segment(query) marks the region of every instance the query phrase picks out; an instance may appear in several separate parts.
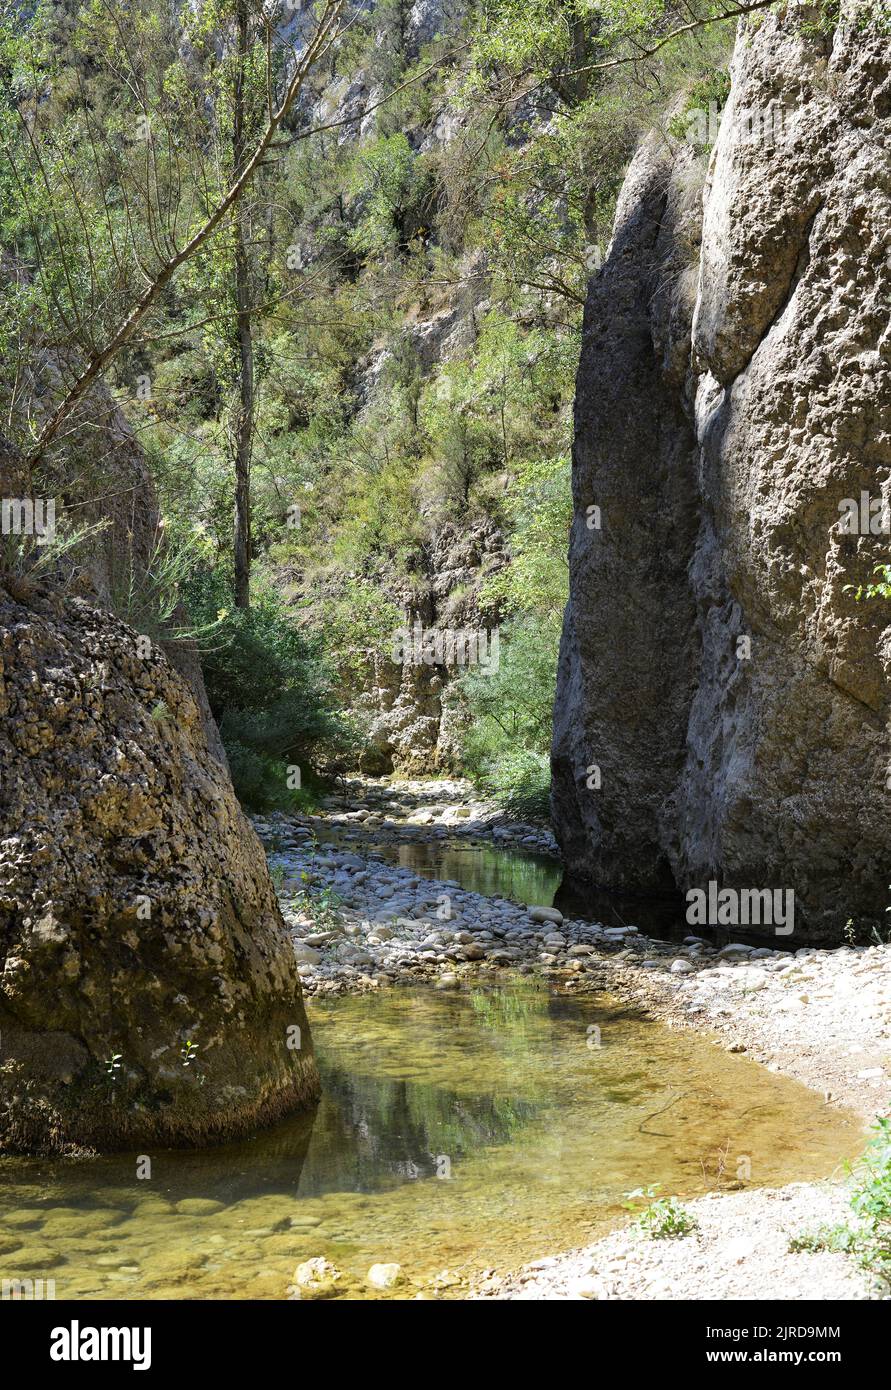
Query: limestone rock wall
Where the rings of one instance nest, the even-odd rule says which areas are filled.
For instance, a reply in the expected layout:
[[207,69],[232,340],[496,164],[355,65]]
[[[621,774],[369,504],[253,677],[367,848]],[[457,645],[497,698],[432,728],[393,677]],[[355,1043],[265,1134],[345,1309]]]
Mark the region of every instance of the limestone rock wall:
[[[732,65],[732,89],[708,167],[689,145],[656,134],[644,142],[627,176],[608,259],[591,286],[578,384],[574,470],[576,513],[570,550],[571,589],[562,646],[554,735],[554,819],[571,873],[603,884],[646,893],[699,886],[782,887],[796,892],[795,940],[838,941],[849,917],[862,929],[887,922],[891,834],[888,725],[891,610],[884,599],[857,602],[854,591],[890,553],[888,533],[845,534],[840,523],[843,499],[889,499],[891,479],[891,42],[846,3],[835,35],[813,33],[814,10],[797,5],[740,28]],[[602,507],[601,529],[588,529],[587,507]],[[601,767],[601,787],[589,786],[591,765]]]
[[199,1144],[244,1133],[316,1098],[318,1081],[291,942],[284,928],[261,846],[238,806],[228,774],[209,750],[198,706],[189,688],[158,649],[146,653],[137,633],[99,606],[32,582],[0,588],[0,818],[0,1148],[51,1151],[81,1145]]
[[[351,701],[368,729],[363,770],[372,773],[426,774],[458,768],[460,761],[459,713],[448,697],[449,684],[461,671],[457,665],[398,664],[388,653],[370,655],[365,676]],[[434,531],[426,554],[426,571],[402,597],[405,627],[411,631],[417,623],[424,632],[489,632],[497,626],[497,612],[485,605],[480,594],[487,578],[507,562],[504,538],[493,521],[477,521],[464,524],[446,522]]]

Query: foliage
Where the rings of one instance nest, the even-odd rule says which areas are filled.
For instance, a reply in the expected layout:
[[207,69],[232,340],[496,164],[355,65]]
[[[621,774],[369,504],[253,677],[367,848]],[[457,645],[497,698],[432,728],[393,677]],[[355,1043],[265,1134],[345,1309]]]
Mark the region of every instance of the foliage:
[[547,756],[522,747],[512,748],[508,746],[497,751],[489,757],[477,775],[477,784],[500,806],[515,819],[523,821],[547,821],[549,814],[551,774],[550,761]]
[[817,1253],[826,1251],[836,1253],[852,1253],[857,1251],[858,1239],[856,1232],[843,1223],[832,1226],[823,1226],[815,1232],[800,1234],[789,1239],[788,1249],[790,1253]]
[[[312,777],[355,755],[357,736],[340,712],[411,607],[421,609],[431,593],[431,552],[439,532],[495,524],[504,537],[506,559],[488,567],[479,598],[487,623],[500,623],[500,669],[489,676],[471,668],[455,685],[467,771],[514,815],[547,814],[549,730],[565,590],[572,400],[585,288],[608,243],[616,196],[636,141],[686,91],[688,104],[722,98],[731,24],[664,41],[674,28],[718,15],[718,0],[489,0],[468,10],[418,55],[404,50],[404,6],[393,0],[355,11],[300,108],[287,120],[244,201],[175,275],[113,367],[115,392],[145,447],[166,523],[145,575],[133,558],[116,575],[116,603],[138,628],[197,643],[239,794],[252,806],[294,806],[313,796]],[[1,25],[0,242],[21,270],[0,296],[0,404],[28,437],[36,430],[21,371],[39,333],[46,345],[96,346],[170,250],[199,227],[231,177],[238,82],[248,147],[263,124],[269,90],[282,80],[282,53],[269,71],[259,9],[252,7],[247,47],[239,49],[236,0],[199,0],[185,8],[133,0],[123,28],[116,7],[95,1],[13,8]],[[236,501],[233,461],[245,405],[234,314],[238,244],[245,255],[252,342],[253,433],[249,498],[254,577],[251,612],[234,610],[232,517]],[[358,72],[381,105],[356,117],[351,87]],[[297,766],[303,787],[288,786],[287,768]]]
[[853,591],[855,600],[878,598],[891,598],[891,564],[877,564],[872,572],[880,578],[864,585],[844,585],[845,591]]
[[487,675],[480,668],[472,667],[456,683],[451,698],[458,703],[464,719],[463,755],[466,772],[503,808],[524,818],[547,819],[550,777],[548,756],[559,633],[554,629],[547,631],[531,619],[519,618],[505,624],[500,633],[498,669]]
[[309,917],[316,928],[320,930],[338,930],[343,924],[343,900],[329,885],[321,889],[313,889],[308,887],[292,897],[289,903],[291,911]]
[[359,676],[366,672],[370,658],[376,655],[385,656],[391,651],[394,632],[405,622],[403,612],[378,585],[370,580],[346,576],[333,591],[324,594],[316,605],[318,630],[324,632],[326,645],[341,672]]
[[501,601],[508,612],[533,614],[547,624],[552,643],[557,636],[568,594],[568,534],[572,517],[571,472],[568,456],[560,455],[550,458],[525,458],[518,461],[514,471],[514,483],[505,506],[511,544],[512,564],[488,580],[484,593],[487,600]]
[[431,180],[420,159],[414,153],[403,131],[380,137],[361,150],[355,163],[350,191],[358,200],[361,211],[351,238],[352,245],[365,256],[379,254],[392,249],[406,250],[412,237],[422,235],[431,192]]
[[[311,804],[313,768],[350,743],[351,731],[337,713],[321,644],[298,625],[294,614],[273,584],[258,584],[250,610],[232,608],[230,580],[218,570],[206,569],[193,575],[188,594],[188,610],[199,617],[216,612],[218,620],[213,646],[204,652],[202,665],[211,708],[220,725],[235,785],[241,799],[254,809],[298,808]],[[294,769],[299,769],[299,785],[288,786],[297,780]]]
[[834,1251],[854,1255],[865,1270],[875,1277],[884,1290],[891,1290],[891,1117],[878,1117],[873,1127],[873,1134],[861,1159],[850,1167],[856,1182],[851,1197],[851,1208],[858,1224],[842,1223],[793,1237],[788,1245],[791,1252]]
[[661,1239],[683,1237],[692,1233],[697,1229],[697,1223],[675,1197],[658,1197],[659,1185],[650,1184],[646,1189],[640,1188],[626,1194],[626,1200],[623,1204],[629,1211],[638,1211],[641,1200],[647,1204],[635,1224],[636,1229],[653,1239]]
[[863,1225],[859,1245],[862,1263],[887,1286],[891,1288],[891,1117],[878,1117],[873,1128],[873,1136],[857,1169],[858,1184],[852,1198],[852,1209]]
[[[730,75],[726,69],[718,69],[691,85],[682,110],[669,120],[667,127],[669,133],[677,139],[689,139],[695,128],[691,126],[690,115],[699,112],[706,118],[702,123],[703,129],[708,130],[710,114],[719,113],[725,105],[730,92]],[[709,141],[704,141],[705,148],[710,148]]]

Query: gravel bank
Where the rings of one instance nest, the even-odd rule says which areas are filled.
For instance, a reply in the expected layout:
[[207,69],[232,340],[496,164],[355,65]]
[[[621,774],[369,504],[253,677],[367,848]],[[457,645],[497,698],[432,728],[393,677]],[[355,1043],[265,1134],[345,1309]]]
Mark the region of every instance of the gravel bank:
[[681,1238],[653,1240],[627,1228],[614,1232],[583,1251],[543,1259],[506,1278],[491,1275],[481,1281],[472,1298],[551,1300],[577,1299],[618,1300],[780,1299],[785,1300],[863,1300],[873,1296],[868,1279],[846,1255],[828,1252],[789,1254],[789,1237],[847,1220],[849,1213],[845,1190],[831,1185],[794,1184],[783,1188],[708,1195],[684,1205],[697,1222],[697,1231]]

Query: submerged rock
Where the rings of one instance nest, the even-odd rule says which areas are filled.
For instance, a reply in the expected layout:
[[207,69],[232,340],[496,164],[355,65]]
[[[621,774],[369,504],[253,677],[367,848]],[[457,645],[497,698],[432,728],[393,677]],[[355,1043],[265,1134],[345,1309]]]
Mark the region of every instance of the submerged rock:
[[401,1265],[397,1263],[379,1263],[370,1267],[367,1274],[367,1281],[376,1288],[387,1289],[404,1282],[404,1278]]
[[0,1148],[49,1151],[80,1145],[107,1148],[148,1144],[197,1144],[238,1135],[315,1099],[318,1081],[295,961],[260,844],[240,809],[224,766],[210,753],[196,699],[156,646],[101,608],[30,581],[13,595],[0,587],[0,1066]]

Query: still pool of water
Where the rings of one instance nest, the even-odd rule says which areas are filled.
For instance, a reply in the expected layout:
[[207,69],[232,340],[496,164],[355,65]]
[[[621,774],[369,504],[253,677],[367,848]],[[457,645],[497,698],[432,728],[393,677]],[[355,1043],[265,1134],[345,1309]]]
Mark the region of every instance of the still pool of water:
[[559,861],[545,854],[507,850],[490,845],[444,839],[437,841],[406,841],[373,845],[373,853],[389,863],[410,869],[415,874],[445,882],[457,882],[463,889],[485,896],[497,896],[520,903],[550,905],[560,885],[563,871]]
[[[633,925],[649,936],[680,941],[692,931],[685,919],[685,907],[680,897],[660,899],[632,897],[565,880],[562,863],[553,856],[533,851],[505,848],[483,840],[438,838],[424,841],[409,838],[386,841],[370,838],[360,830],[348,834],[329,830],[319,836],[320,842],[354,849],[407,869],[420,876],[458,884],[465,890],[487,896],[497,896],[522,904],[554,905],[568,917],[610,926]],[[731,939],[706,929],[704,935],[715,935],[716,940]]]
[[296,1264],[322,1254],[344,1272],[338,1287],[346,1297],[381,1297],[363,1279],[371,1263],[397,1261],[410,1280],[395,1296],[410,1297],[447,1269],[446,1297],[460,1292],[460,1280],[486,1267],[505,1268],[582,1243],[619,1220],[626,1191],[655,1182],[685,1198],[737,1182],[737,1173],[751,1172],[751,1185],[773,1185],[828,1176],[863,1143],[857,1119],[828,1109],[817,1095],[693,1034],[670,1030],[607,998],[574,999],[519,979],[506,985],[449,992],[411,988],[311,1005],[311,1020],[325,1088],[319,1108],[237,1145],[201,1151],[161,1151],[151,1155],[151,1178],[138,1180],[136,1154],[68,1162],[13,1158],[0,1159],[0,1278],[54,1278],[56,1298],[289,1298]]

